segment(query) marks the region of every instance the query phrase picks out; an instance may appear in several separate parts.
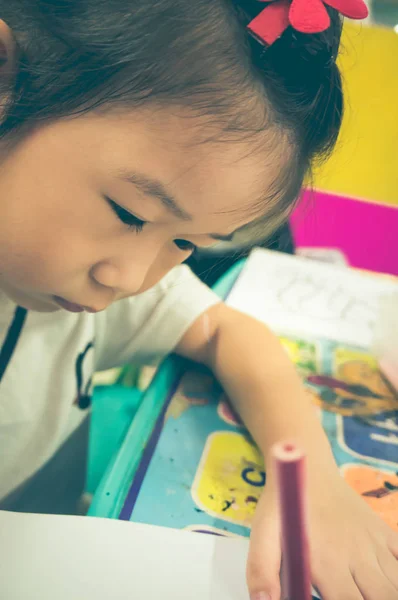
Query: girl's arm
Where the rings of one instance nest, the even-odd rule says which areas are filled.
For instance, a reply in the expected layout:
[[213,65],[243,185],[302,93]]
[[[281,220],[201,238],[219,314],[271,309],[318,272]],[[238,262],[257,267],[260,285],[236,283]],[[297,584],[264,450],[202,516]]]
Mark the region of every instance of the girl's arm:
[[238,312],[220,303],[212,308],[196,321],[181,341],[177,350],[181,355],[202,363],[210,368],[218,379],[261,450],[267,464],[270,447],[276,442],[285,439],[294,439],[304,447],[308,455],[308,459],[323,469],[330,468],[335,469],[335,465],[328,441],[316,413],[295,369],[279,341],[266,326],[254,319]]

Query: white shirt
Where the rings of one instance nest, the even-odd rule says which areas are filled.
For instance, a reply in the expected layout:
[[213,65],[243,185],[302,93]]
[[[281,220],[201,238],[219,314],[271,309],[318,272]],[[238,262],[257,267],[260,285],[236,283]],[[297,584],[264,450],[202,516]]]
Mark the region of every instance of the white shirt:
[[[193,322],[204,312],[219,301],[218,297],[195,277],[185,265],[176,268],[153,288],[138,296],[117,302],[101,313],[95,314],[84,313],[74,314],[63,311],[48,313],[28,312],[15,349],[0,384],[0,498],[4,497],[37,471],[55,452],[87,413],[76,406],[79,395],[90,393],[93,373],[129,362],[148,364],[170,353]],[[0,349],[3,345],[17,307],[0,292]]]

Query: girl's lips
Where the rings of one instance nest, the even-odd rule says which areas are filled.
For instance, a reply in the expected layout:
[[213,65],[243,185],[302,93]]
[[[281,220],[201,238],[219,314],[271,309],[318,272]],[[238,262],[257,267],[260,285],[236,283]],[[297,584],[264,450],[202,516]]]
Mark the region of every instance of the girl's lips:
[[87,307],[77,304],[72,303],[68,301],[63,298],[57,296],[53,296],[53,298],[58,305],[62,308],[70,312],[74,313],[78,313],[82,312],[86,310],[90,312],[95,312],[93,311],[92,311]]

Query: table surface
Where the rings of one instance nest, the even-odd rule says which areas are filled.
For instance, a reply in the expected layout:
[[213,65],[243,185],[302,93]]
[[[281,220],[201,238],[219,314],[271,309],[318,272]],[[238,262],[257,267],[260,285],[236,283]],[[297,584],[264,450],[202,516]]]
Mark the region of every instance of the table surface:
[[[238,418],[234,415],[221,388],[209,373],[198,367],[175,358],[165,360],[148,390],[119,452],[111,464],[96,493],[89,514],[229,536],[247,536],[258,499],[266,479],[261,457]],[[322,340],[281,338],[283,345],[301,373],[329,439],[343,478],[398,532],[398,399],[379,372],[374,358],[362,350]],[[215,290],[224,298],[238,277],[242,263],[227,274]]]

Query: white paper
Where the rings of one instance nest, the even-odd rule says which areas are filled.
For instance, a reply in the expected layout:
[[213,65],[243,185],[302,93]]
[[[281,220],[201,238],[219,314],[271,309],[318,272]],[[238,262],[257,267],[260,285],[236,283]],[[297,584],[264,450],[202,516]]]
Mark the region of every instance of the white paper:
[[227,301],[228,305],[248,314],[266,323],[278,334],[321,337],[365,348],[371,348],[380,300],[385,296],[398,291],[398,283],[391,278],[375,277],[339,266],[317,262],[299,257],[260,249],[256,249],[250,256]]
[[0,511],[0,598],[6,600],[241,600],[248,600],[245,577],[248,542],[244,539],[225,538],[120,521],[96,518],[22,514]]
[[6,600],[234,600],[249,600],[245,575],[249,543],[247,539],[222,537],[101,518],[27,514],[0,511],[0,598]]
[[378,360],[381,369],[398,392],[398,292],[397,294],[385,297],[382,301],[379,308],[379,317],[376,324],[373,351]]

